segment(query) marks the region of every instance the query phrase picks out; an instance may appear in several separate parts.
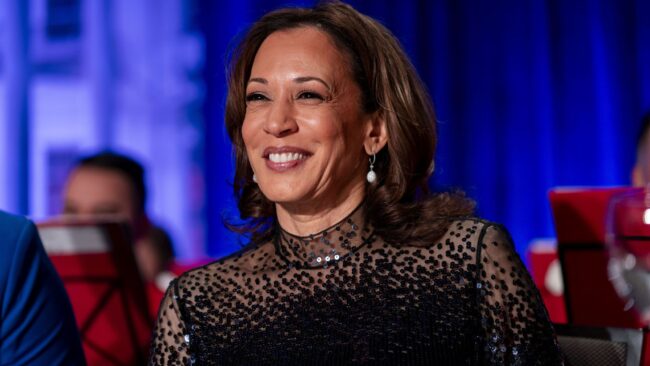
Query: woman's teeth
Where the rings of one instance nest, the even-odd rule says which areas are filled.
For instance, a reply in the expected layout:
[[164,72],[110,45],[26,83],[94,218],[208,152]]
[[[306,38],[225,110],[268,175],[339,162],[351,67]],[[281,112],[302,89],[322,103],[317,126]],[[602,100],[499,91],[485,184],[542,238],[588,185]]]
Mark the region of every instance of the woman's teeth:
[[275,163],[284,163],[286,162],[305,159],[305,155],[300,153],[273,153],[269,154],[269,160],[270,160]]

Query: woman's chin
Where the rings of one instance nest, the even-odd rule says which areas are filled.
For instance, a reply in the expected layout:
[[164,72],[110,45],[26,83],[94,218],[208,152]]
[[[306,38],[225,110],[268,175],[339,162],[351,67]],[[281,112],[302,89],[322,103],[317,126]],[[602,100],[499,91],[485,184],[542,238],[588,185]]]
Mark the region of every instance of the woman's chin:
[[265,190],[262,187],[262,191],[268,200],[277,204],[289,204],[304,201],[309,199],[297,189],[290,189],[290,187],[287,189],[276,189],[279,187],[274,187],[273,189]]

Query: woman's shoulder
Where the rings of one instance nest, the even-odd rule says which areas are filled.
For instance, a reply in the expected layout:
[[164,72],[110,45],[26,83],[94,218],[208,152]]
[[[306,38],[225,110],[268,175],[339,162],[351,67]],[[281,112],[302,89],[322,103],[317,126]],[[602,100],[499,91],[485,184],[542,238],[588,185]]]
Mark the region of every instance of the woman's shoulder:
[[467,263],[476,263],[477,258],[483,258],[487,255],[490,256],[490,252],[513,253],[513,248],[512,241],[507,230],[502,224],[481,218],[477,217],[464,217],[451,220],[445,231],[436,241],[431,244],[431,248],[436,256],[442,255],[448,257],[455,257],[460,256]]
[[461,242],[478,244],[479,243],[485,244],[486,240],[503,239],[509,239],[510,237],[507,230],[502,224],[481,218],[477,217],[464,217],[452,219],[445,232],[441,237],[439,241],[446,242]]
[[185,272],[174,280],[174,285],[181,289],[195,289],[199,286],[208,285],[213,286],[219,283],[218,281],[240,276],[242,272],[252,272],[261,267],[273,254],[272,244],[269,243],[260,245],[249,245],[229,255],[204,265]]
[[438,247],[444,250],[447,257],[452,256],[458,256],[458,252],[465,252],[462,256],[467,264],[475,264],[482,268],[487,267],[495,267],[524,268],[507,228],[502,224],[476,217],[453,220],[445,233],[438,242]]

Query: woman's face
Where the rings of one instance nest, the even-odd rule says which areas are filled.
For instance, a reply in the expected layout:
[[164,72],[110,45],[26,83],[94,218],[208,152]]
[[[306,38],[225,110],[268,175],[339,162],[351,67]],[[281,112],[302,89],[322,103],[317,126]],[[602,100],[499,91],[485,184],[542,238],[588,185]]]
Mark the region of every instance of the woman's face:
[[368,156],[364,148],[364,143],[368,144],[370,131],[372,127],[372,115],[364,113],[361,106],[361,92],[352,75],[346,57],[337,48],[326,34],[313,26],[274,32],[263,42],[256,55],[246,89],[247,108],[242,130],[242,134],[248,156],[259,186],[268,199],[279,204],[297,204],[323,208],[341,203],[352,195],[362,195],[365,191],[365,174],[368,168]]

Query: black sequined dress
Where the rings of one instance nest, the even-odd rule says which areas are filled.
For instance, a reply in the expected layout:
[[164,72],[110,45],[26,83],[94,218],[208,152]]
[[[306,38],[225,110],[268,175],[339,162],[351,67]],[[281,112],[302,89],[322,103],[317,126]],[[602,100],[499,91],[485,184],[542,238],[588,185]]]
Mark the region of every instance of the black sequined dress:
[[364,225],[362,209],[357,209],[347,218],[323,232],[302,238],[278,229],[277,240],[243,250],[234,255],[186,273],[171,284],[162,303],[152,345],[150,365],[539,365],[561,365],[557,343],[539,295],[503,227],[477,219],[453,221],[444,236],[428,247],[414,247],[404,243],[390,245],[374,234],[371,225]]

